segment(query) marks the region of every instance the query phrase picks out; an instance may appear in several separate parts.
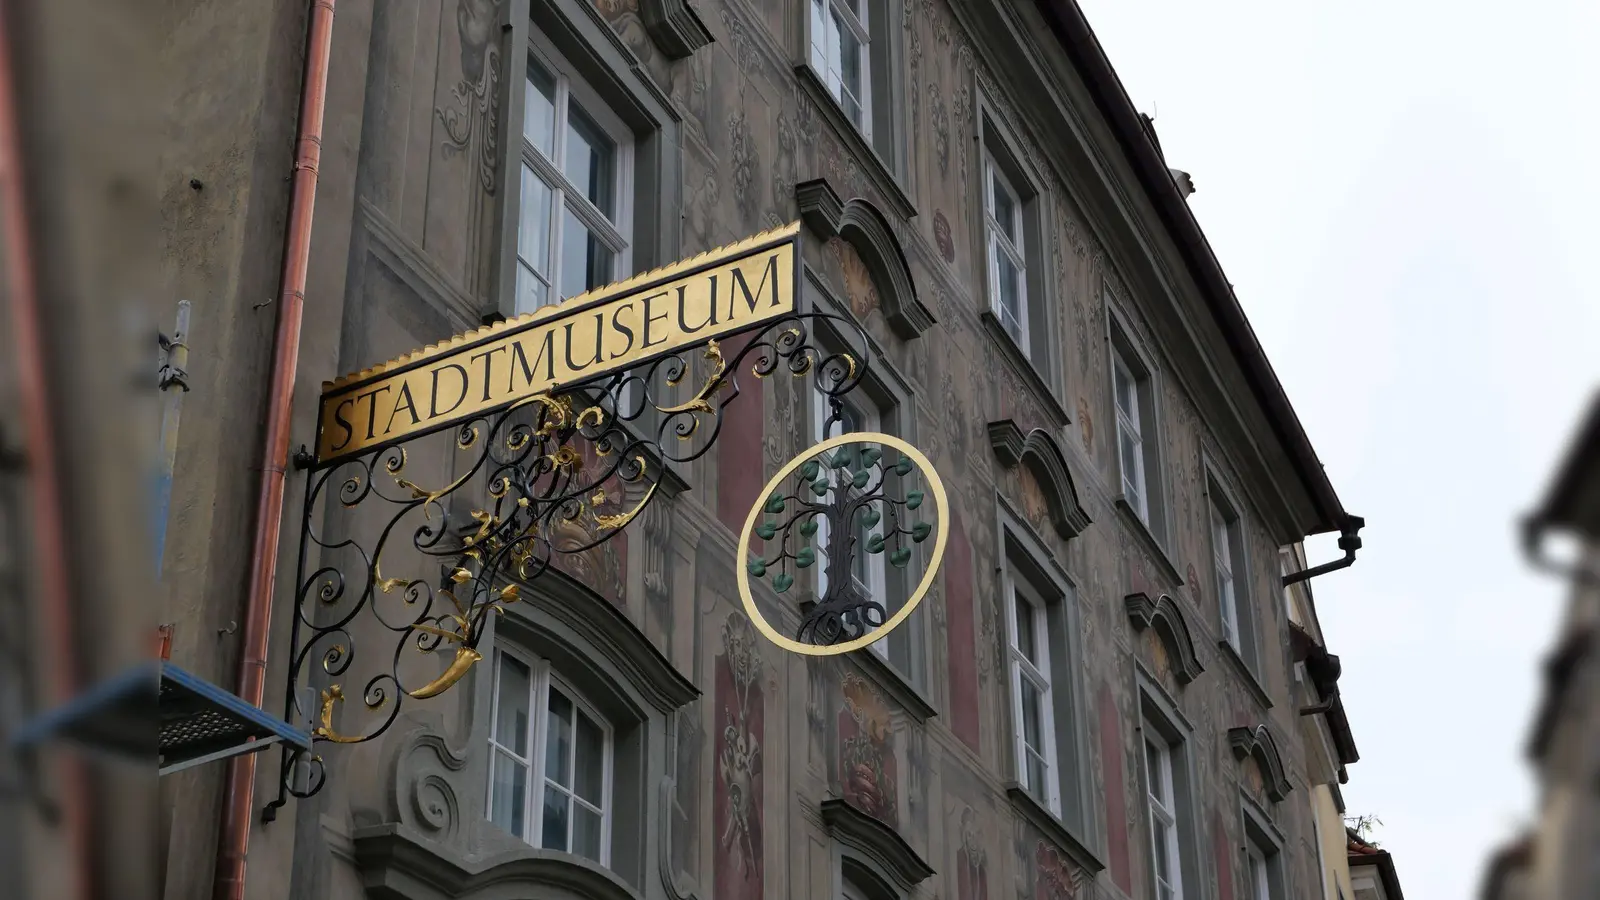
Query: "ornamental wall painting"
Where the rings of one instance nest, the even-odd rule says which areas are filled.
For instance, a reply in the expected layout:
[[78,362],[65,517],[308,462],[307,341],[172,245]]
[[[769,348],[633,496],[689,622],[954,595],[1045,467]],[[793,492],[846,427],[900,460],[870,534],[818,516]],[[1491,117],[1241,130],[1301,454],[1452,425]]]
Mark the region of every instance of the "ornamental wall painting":
[[[589,528],[577,521],[565,521],[558,517],[553,522],[551,565],[585,585],[618,607],[626,608],[626,574],[628,533],[624,531],[586,551],[571,552],[576,548],[594,541],[596,536]],[[634,508],[643,496],[632,493],[640,490],[627,485],[614,475],[602,483],[589,501],[597,515],[617,515]],[[592,483],[606,467],[614,465],[598,455],[593,444],[587,441],[573,441],[582,458],[581,484]]]
[[722,630],[722,652],[715,659],[716,742],[716,775],[713,786],[715,848],[713,860],[714,900],[759,900],[763,895],[763,755],[764,693],[761,680],[762,668],[755,630],[740,613],[729,613]]
[[837,718],[839,745],[839,785],[842,798],[863,812],[891,826],[898,826],[897,766],[890,713],[883,699],[867,681],[855,672],[846,672],[842,685],[843,700]]
[[1058,850],[1041,839],[1035,843],[1034,861],[1036,868],[1036,878],[1032,900],[1074,900],[1079,896],[1078,889],[1079,878],[1077,869],[1062,856]]
[[956,900],[988,900],[987,887],[987,855],[982,843],[981,830],[976,812],[968,806],[961,814],[960,845],[956,854]]

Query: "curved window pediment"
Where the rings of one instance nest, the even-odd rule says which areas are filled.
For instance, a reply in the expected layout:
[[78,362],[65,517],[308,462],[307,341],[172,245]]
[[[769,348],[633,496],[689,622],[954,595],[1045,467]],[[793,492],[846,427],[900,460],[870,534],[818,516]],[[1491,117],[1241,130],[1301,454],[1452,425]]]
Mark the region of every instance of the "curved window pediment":
[[1173,673],[1180,684],[1189,684],[1205,670],[1198,658],[1189,628],[1180,606],[1171,596],[1163,594],[1153,600],[1143,592],[1128,594],[1125,598],[1125,608],[1136,630],[1152,628],[1165,644],[1173,664]]
[[1064,455],[1056,441],[1044,429],[1035,428],[1025,434],[1015,421],[1006,419],[987,424],[991,445],[1000,462],[1008,468],[1025,464],[1043,489],[1052,524],[1061,536],[1068,539],[1075,537],[1092,522],[1080,502]]
[[860,197],[844,202],[826,179],[815,179],[796,185],[796,192],[802,218],[813,231],[824,239],[839,237],[852,245],[866,266],[878,290],[885,318],[896,335],[905,340],[917,338],[935,323],[932,312],[919,300],[905,253],[887,218],[874,204]]
[[1281,802],[1293,788],[1287,778],[1281,755],[1276,741],[1267,725],[1263,724],[1254,728],[1236,727],[1229,730],[1228,735],[1235,757],[1241,761],[1247,758],[1254,758],[1260,770],[1267,794],[1273,802]]

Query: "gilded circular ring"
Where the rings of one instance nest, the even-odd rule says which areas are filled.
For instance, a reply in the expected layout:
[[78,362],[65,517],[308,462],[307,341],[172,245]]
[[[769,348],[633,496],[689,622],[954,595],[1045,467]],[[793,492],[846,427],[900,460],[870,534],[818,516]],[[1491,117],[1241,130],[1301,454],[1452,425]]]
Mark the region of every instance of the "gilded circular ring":
[[[837,655],[862,648],[886,636],[912,614],[930,589],[940,566],[948,537],[948,507],[946,491],[931,463],[920,450],[901,438],[883,433],[858,432],[838,435],[814,445],[789,461],[767,482],[747,517],[741,533],[737,553],[737,582],[742,603],[749,618],[765,637],[782,648],[801,654],[815,656]],[[808,460],[826,451],[849,443],[868,443],[893,448],[911,459],[926,480],[935,508],[937,531],[932,552],[921,579],[902,607],[881,626],[853,640],[831,645],[812,645],[795,640],[778,632],[761,614],[754,600],[748,568],[751,534],[767,500],[791,474]]]

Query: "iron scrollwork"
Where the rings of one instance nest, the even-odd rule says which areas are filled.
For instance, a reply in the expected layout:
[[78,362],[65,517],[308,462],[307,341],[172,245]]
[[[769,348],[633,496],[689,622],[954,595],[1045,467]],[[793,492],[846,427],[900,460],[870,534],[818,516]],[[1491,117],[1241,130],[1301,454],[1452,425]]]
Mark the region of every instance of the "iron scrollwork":
[[[526,591],[558,561],[592,551],[620,533],[658,494],[668,464],[687,463],[707,453],[723,427],[723,410],[739,396],[738,376],[745,367],[757,379],[780,372],[811,379],[838,421],[841,397],[859,385],[867,366],[867,336],[854,321],[830,313],[793,313],[729,339],[744,343],[730,359],[715,340],[552,392],[533,396],[451,426],[310,467],[306,486],[284,717],[310,725],[314,751],[284,750],[278,798],[263,812],[269,820],[290,796],[305,798],[319,792],[327,777],[316,743],[355,744],[378,738],[398,719],[404,700],[436,697],[458,682],[483,656],[480,646],[488,621],[512,603],[530,601]],[[427,438],[447,440],[459,474],[439,488],[419,484],[410,450]],[[356,662],[378,659],[357,695],[347,696],[345,686]],[[827,320],[844,349],[824,348],[813,339],[818,320]],[[373,658],[357,635],[392,634]],[[362,727],[341,731],[341,711],[354,711]],[[420,566],[439,577],[397,573],[405,566]],[[299,691],[314,680],[321,685],[314,700]]]

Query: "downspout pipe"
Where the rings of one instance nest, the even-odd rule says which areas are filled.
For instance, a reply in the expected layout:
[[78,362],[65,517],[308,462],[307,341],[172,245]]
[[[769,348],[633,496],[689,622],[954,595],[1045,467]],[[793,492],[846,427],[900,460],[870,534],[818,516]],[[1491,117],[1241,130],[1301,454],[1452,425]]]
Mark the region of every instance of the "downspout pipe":
[[1341,528],[1341,534],[1338,540],[1338,547],[1345,552],[1342,558],[1310,568],[1283,576],[1282,582],[1285,587],[1334,571],[1348,567],[1354,563],[1356,555],[1362,544],[1359,532],[1364,525],[1364,518],[1357,516],[1347,516]]
[[[244,629],[236,694],[258,708],[263,702],[290,435],[293,393],[297,366],[321,143],[335,0],[311,0],[306,53],[278,308],[276,334],[267,395],[266,422],[247,598],[242,620]],[[213,887],[214,900],[243,900],[245,884],[246,856],[252,823],[257,754],[246,754],[230,759],[223,803]]]
[[[43,658],[47,702],[56,707],[72,698],[77,688],[76,644],[56,436],[45,356],[45,339],[29,221],[29,209],[13,67],[11,16],[17,6],[0,3],[0,228],[3,232],[3,265],[18,394],[24,426],[23,444],[30,497],[31,570],[37,573],[37,595],[31,599],[41,618],[43,640],[35,646]],[[87,898],[93,889],[93,843],[87,775],[82,761],[72,754],[58,756],[61,822],[67,847],[66,870],[54,873],[63,898]]]

